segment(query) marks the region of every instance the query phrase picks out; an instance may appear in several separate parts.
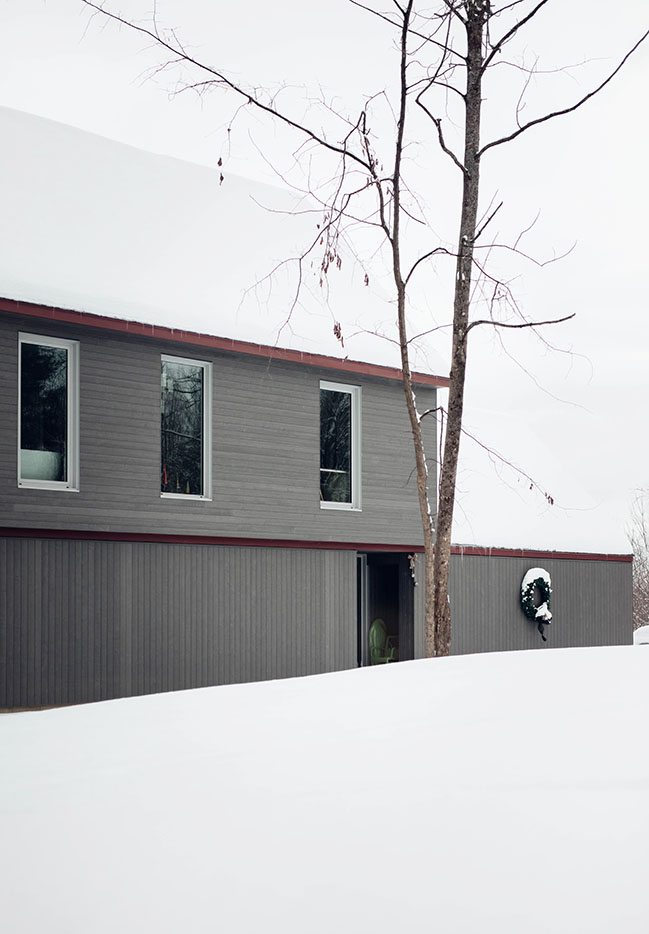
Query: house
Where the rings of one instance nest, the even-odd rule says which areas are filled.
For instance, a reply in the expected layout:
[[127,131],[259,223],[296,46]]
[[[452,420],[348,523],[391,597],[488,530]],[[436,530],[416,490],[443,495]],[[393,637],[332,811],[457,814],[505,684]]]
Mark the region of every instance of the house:
[[[382,616],[399,642],[401,659],[421,656],[423,648],[422,593],[414,585],[412,569],[421,538],[412,453],[398,370],[260,346],[5,300],[0,303],[0,352],[5,362],[2,391],[1,546],[7,657],[22,662],[6,669],[0,706],[30,706],[327,671],[365,663],[369,616]],[[416,375],[421,404],[433,408],[440,377]],[[435,428],[432,420],[428,440],[434,465]],[[368,598],[359,612],[360,593]]]
[[[398,369],[386,364],[350,360],[333,340],[330,353],[235,337],[227,272],[243,250],[251,257],[252,223],[241,240],[229,229],[218,269],[209,265],[213,242],[188,216],[188,191],[206,223],[223,200],[218,188],[201,201],[207,169],[196,180],[187,167],[21,114],[4,111],[14,144],[2,157],[5,211],[0,262],[0,707],[35,707],[234,682],[332,671],[370,663],[370,626],[380,617],[401,661],[423,655],[422,541],[411,440]],[[630,556],[553,553],[472,545],[454,549],[451,586],[455,652],[631,642]],[[554,618],[547,644],[520,609],[520,579],[539,563],[552,577]],[[433,409],[447,378],[421,371],[414,378],[420,410]],[[432,472],[436,463],[436,424],[431,416],[424,427]],[[146,236],[134,232],[139,216],[149,218]],[[180,171],[182,195],[176,198],[173,180]],[[154,213],[159,200],[171,215]]]

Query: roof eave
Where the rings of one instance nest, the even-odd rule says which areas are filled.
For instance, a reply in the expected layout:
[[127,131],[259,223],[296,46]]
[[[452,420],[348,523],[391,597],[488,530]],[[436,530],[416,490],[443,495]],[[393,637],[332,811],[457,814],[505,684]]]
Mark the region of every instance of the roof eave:
[[[182,343],[218,350],[292,362],[305,365],[357,374],[374,376],[401,381],[401,372],[399,368],[273,346],[260,344],[118,318],[5,298],[0,298],[0,311],[52,321],[102,329],[135,336],[142,336],[175,343]],[[412,381],[420,386],[448,387],[450,380],[446,377],[417,372],[412,372]]]

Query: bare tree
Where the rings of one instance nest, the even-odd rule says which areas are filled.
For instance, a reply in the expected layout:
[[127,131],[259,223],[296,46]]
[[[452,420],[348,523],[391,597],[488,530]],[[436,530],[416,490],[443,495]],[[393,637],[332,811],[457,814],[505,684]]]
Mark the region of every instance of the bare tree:
[[[504,63],[504,56],[550,0],[439,0],[433,8],[416,0],[392,0],[385,12],[370,1],[349,0],[350,5],[380,19],[394,35],[396,81],[393,89],[369,96],[357,116],[346,115],[323,100],[298,115],[285,98],[263,87],[248,86],[191,54],[173,30],[160,28],[155,15],[146,25],[129,21],[100,2],[79,0],[98,15],[126,26],[151,40],[166,57],[160,68],[178,65],[185,69],[184,87],[203,93],[209,89],[221,89],[301,138],[295,157],[308,165],[308,192],[322,208],[322,223],[300,260],[321,247],[320,281],[342,263],[342,246],[355,226],[375,232],[391,272],[405,401],[412,433],[425,553],[425,643],[427,656],[447,655],[451,647],[451,617],[448,590],[452,526],[461,435],[469,333],[478,326],[536,329],[568,318],[530,321],[521,313],[506,281],[488,270],[486,261],[496,245],[518,253],[520,244],[484,243],[484,234],[502,205],[489,207],[480,214],[480,176],[483,160],[537,126],[577,110],[604,88],[649,34],[645,33],[601,83],[565,106],[521,122],[523,99],[535,70],[511,58],[523,81],[520,97],[512,106],[510,127],[501,135],[482,142],[484,86],[493,70]],[[408,297],[414,276],[421,276],[439,257],[450,258],[455,267],[449,397],[441,455],[436,528],[430,501],[429,475],[421,420],[435,412],[419,412],[412,384],[410,350],[414,336],[408,330]],[[435,243],[417,192],[408,175],[408,148],[427,135],[459,174],[461,190],[457,246]],[[371,127],[378,106],[386,104],[394,117],[391,132],[382,138]],[[332,161],[323,174],[328,183],[312,184],[314,154]],[[426,185],[434,197],[435,181],[430,172]],[[481,317],[470,313],[482,304],[488,312]]]
[[646,490],[642,490],[637,493],[631,509],[631,522],[628,532],[628,536],[633,552],[633,626],[634,630],[641,626],[649,624],[649,516],[648,495]]

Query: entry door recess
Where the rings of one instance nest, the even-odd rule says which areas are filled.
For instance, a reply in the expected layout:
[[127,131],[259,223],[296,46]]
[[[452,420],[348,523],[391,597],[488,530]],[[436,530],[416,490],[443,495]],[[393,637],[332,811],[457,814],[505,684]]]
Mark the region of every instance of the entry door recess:
[[369,627],[375,618],[383,619],[389,636],[398,641],[400,661],[414,658],[414,584],[407,555],[400,553],[380,553],[358,554],[358,665],[363,666],[370,664],[369,642]]

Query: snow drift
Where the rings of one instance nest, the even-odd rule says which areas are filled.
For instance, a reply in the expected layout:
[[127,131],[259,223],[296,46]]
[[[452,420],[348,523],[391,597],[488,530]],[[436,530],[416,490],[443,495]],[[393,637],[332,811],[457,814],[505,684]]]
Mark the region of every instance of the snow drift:
[[649,653],[632,646],[473,656],[409,663],[278,682],[225,687],[115,701],[81,707],[0,717],[2,854],[0,858],[4,928],[13,934],[103,932],[319,932],[535,932],[646,932],[649,927],[645,858],[649,827],[649,767],[645,706]]

